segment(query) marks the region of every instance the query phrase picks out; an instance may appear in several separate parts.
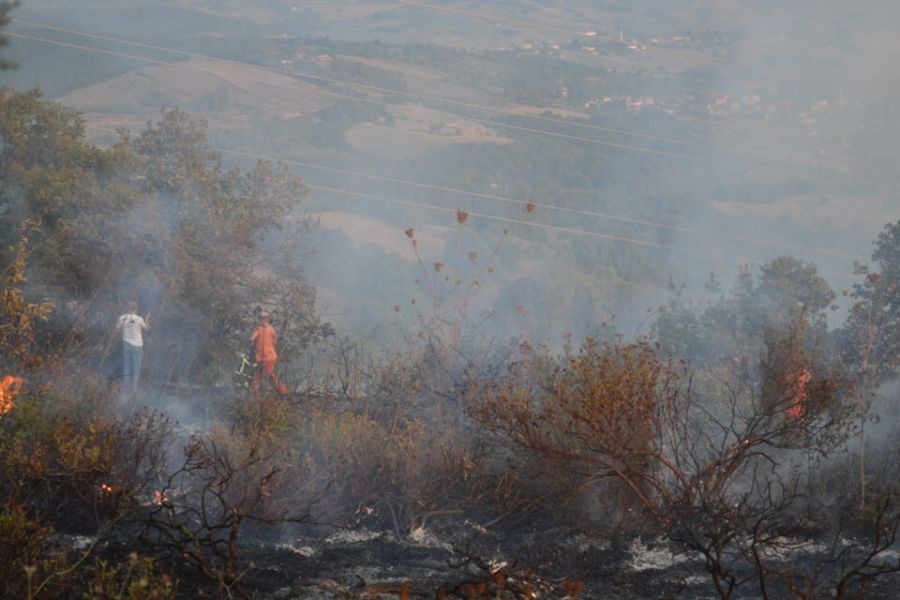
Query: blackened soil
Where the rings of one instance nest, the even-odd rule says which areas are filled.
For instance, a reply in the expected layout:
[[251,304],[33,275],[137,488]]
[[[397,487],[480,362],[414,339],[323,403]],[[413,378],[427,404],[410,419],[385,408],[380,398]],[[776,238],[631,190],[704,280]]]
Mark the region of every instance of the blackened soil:
[[[409,598],[461,598],[476,597],[483,588],[486,598],[524,598],[527,591],[539,592],[539,598],[565,598],[579,585],[579,598],[636,600],[641,599],[713,599],[719,597],[701,559],[663,539],[626,538],[613,540],[556,530],[513,535],[466,532],[439,535],[421,530],[405,536],[364,530],[309,534],[283,531],[264,540],[243,543],[241,550],[241,578],[237,589],[247,597],[263,599],[400,598],[405,585]],[[180,598],[228,597],[181,558],[159,563],[176,573]],[[868,587],[865,598],[880,600],[895,599],[900,580],[896,573]],[[811,543],[809,552],[801,551],[784,557],[783,565],[801,568],[813,566],[816,543]],[[124,558],[131,549],[124,539],[106,545],[102,553],[115,560]],[[733,598],[760,598],[759,589],[752,578],[734,591]],[[508,593],[497,597],[498,581]],[[897,552],[888,552],[885,559],[897,561]],[[753,575],[744,570],[739,576]]]

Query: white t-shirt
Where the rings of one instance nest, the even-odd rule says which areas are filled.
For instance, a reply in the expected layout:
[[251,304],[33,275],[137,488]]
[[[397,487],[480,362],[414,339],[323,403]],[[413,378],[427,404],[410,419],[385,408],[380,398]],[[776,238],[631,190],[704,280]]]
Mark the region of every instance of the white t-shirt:
[[121,328],[123,333],[123,341],[138,347],[142,347],[142,329],[148,327],[142,317],[132,314],[124,314],[119,317],[117,327]]

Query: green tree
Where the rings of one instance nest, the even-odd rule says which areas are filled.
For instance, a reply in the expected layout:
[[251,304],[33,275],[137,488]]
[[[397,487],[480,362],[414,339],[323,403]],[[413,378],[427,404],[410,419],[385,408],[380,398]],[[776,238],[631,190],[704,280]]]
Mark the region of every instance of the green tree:
[[872,256],[873,267],[858,265],[857,272],[864,277],[861,282],[855,284],[850,295],[853,301],[846,324],[835,336],[848,374],[855,384],[855,393],[860,423],[859,437],[860,443],[859,457],[860,503],[865,507],[867,486],[865,425],[871,412],[875,391],[879,385],[896,374],[900,363],[900,221],[888,224],[875,241]]
[[[143,310],[154,312],[154,325],[148,336],[147,369],[158,378],[215,377],[215,370],[247,344],[254,304],[268,304],[280,318],[281,336],[290,349],[303,346],[322,330],[314,314],[314,289],[303,280],[301,253],[305,225],[298,205],[307,191],[300,179],[263,161],[246,171],[225,167],[206,141],[206,125],[177,110],[164,111],[159,120],[134,137],[123,131],[112,149],[103,150],[84,142],[84,123],[79,115],[57,104],[44,102],[38,92],[20,94],[0,90],[0,200],[7,209],[0,216],[0,237],[8,247],[16,238],[17,225],[27,219],[38,219],[42,226],[30,232],[32,293],[40,292],[67,309],[45,328],[45,352],[52,346],[69,354],[75,342],[91,353],[106,337],[125,300],[138,298]],[[3,255],[7,265],[13,256]]]
[[874,385],[881,383],[896,373],[900,362],[900,221],[886,225],[874,243],[871,266],[858,266],[858,273],[863,276],[862,281],[854,285],[850,297],[854,300],[845,327],[839,332],[844,358]]
[[835,295],[827,283],[817,272],[815,265],[802,262],[792,257],[779,257],[761,265],[756,279],[749,267],[742,270],[730,294],[722,296],[704,307],[697,307],[686,304],[680,294],[676,294],[663,309],[654,327],[654,333],[666,350],[675,355],[701,365],[741,358],[756,357],[766,345],[767,337],[778,331],[793,330],[797,347],[821,342],[826,330],[826,312]]
[[677,293],[662,310],[652,330],[664,353],[690,362],[693,368],[695,397],[709,410],[720,417],[733,408],[736,399],[745,404],[743,411],[759,404],[772,419],[783,420],[805,415],[807,406],[816,407],[808,414],[816,414],[827,407],[810,393],[831,378],[832,367],[825,352],[827,328],[826,315],[834,294],[815,266],[790,257],[779,257],[760,266],[757,274],[747,267],[741,271],[732,290],[706,305],[693,305]]
[[[0,0],[0,30],[1,32],[10,21],[9,12],[18,5],[18,0]],[[0,70],[12,68],[16,65],[12,63],[0,59]],[[0,49],[9,43],[6,38],[0,35]]]

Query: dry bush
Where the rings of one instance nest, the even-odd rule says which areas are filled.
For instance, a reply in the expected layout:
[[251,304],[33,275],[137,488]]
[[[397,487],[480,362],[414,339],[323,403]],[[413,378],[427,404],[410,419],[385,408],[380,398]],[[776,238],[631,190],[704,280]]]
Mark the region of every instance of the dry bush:
[[[598,344],[588,339],[578,352],[558,358],[539,353],[511,366],[506,376],[475,382],[467,394],[470,414],[529,469],[527,480],[558,481],[561,485],[544,493],[557,507],[574,506],[602,480],[618,481],[624,493],[618,500],[653,515],[658,528],[703,558],[717,592],[724,600],[746,585],[754,585],[763,598],[785,597],[791,590],[808,589],[844,594],[897,570],[880,554],[893,542],[898,522],[894,508],[878,512],[872,534],[843,549],[839,533],[832,532],[833,555],[814,559],[822,568],[814,572],[785,566],[784,558],[803,546],[790,536],[822,528],[811,517],[817,504],[809,491],[826,458],[843,449],[856,424],[852,402],[841,395],[842,387],[791,330],[767,334],[764,352],[755,360],[735,360],[733,368],[716,372],[719,383],[715,395],[693,395],[686,365],[659,359],[656,348],[647,342]],[[809,363],[817,366],[801,387],[791,375]],[[606,499],[606,509],[616,508]]]
[[[830,470],[829,459],[843,450],[857,422],[852,399],[843,395],[840,381],[829,376],[828,367],[820,363],[801,394],[803,411],[797,411],[798,387],[788,375],[811,360],[796,336],[770,331],[764,351],[756,362],[742,361],[724,381],[725,393],[714,403],[691,401],[686,412],[674,414],[671,422],[685,427],[670,427],[667,444],[671,449],[671,461],[680,475],[671,479],[673,526],[671,536],[702,557],[719,597],[731,599],[739,588],[754,586],[761,598],[812,598],[827,595],[840,597],[896,570],[879,556],[895,539],[898,523],[894,508],[879,513],[871,533],[845,544],[846,515],[826,510],[827,495],[821,495],[821,477]],[[796,553],[810,551],[810,535],[831,548],[828,553],[809,556],[801,564],[787,559]]]
[[304,454],[322,470],[333,484],[329,506],[340,507],[335,517],[344,518],[359,509],[374,511],[375,520],[399,533],[424,526],[430,518],[461,513],[477,501],[484,492],[478,471],[478,457],[456,430],[434,430],[422,419],[390,418],[384,423],[364,413],[315,409],[305,419],[298,436]]
[[160,571],[152,559],[131,552],[126,563],[114,565],[100,559],[96,559],[87,589],[83,596],[84,600],[173,600],[176,596],[176,585],[168,575]]
[[64,539],[55,534],[50,526],[29,518],[22,507],[9,504],[0,513],[0,595],[4,598],[19,598],[33,600],[37,598],[62,599],[81,597],[87,600],[162,600],[174,598],[174,585],[170,578],[159,571],[151,560],[132,554],[124,564],[113,565],[96,557],[93,563],[87,559],[94,553],[94,546],[75,551],[66,546]]
[[240,582],[250,566],[241,559],[240,538],[248,525],[266,526],[284,523],[315,523],[314,508],[324,487],[309,462],[292,449],[293,428],[291,415],[273,398],[261,396],[242,400],[248,404],[234,410],[233,414],[248,417],[227,423],[213,423],[208,432],[195,435],[184,448],[184,462],[155,493],[155,505],[142,524],[141,538],[154,551],[181,556],[227,595],[247,596]]
[[12,362],[32,367],[38,366],[42,361],[41,353],[34,352],[36,329],[38,322],[47,319],[53,308],[52,304],[45,302],[35,303],[27,300],[22,289],[27,281],[26,271],[29,248],[28,231],[40,230],[40,220],[35,219],[24,221],[11,262],[1,274],[5,279],[0,296],[0,357],[6,362]]
[[585,490],[596,489],[597,484],[614,480],[619,483],[611,510],[616,504],[639,505],[658,517],[662,516],[658,497],[667,493],[660,481],[659,472],[664,456],[662,446],[665,409],[679,403],[686,389],[686,378],[679,365],[659,359],[653,346],[648,342],[600,344],[588,338],[576,354],[569,352],[559,360],[544,356],[531,357],[512,365],[505,377],[474,383],[466,395],[469,412],[477,423],[506,443],[513,454],[523,458],[526,466],[545,483],[555,478],[559,484],[546,502],[553,506],[573,506],[579,502]]
[[[52,528],[28,517],[22,507],[8,503],[0,514],[0,596],[7,598],[22,598],[31,599],[40,588],[43,580],[64,568],[68,562],[65,553],[51,543]],[[62,582],[56,581],[44,587],[48,596],[60,596],[67,586]]]
[[[84,581],[93,575],[89,559],[96,550],[98,540],[108,533],[123,517],[133,512],[147,497],[152,483],[162,473],[170,425],[165,417],[145,413],[118,417],[111,391],[89,377],[75,379],[56,372],[48,383],[28,383],[9,400],[9,409],[0,420],[0,494],[9,503],[0,519],[0,596],[32,599],[80,597],[85,590]],[[54,534],[53,525],[64,532],[80,531],[97,534],[94,544],[75,552],[61,535]],[[33,338],[22,318],[17,319],[20,363],[32,366],[39,364],[28,355]],[[6,289],[6,316],[15,297]],[[128,597],[124,588],[118,596],[105,593],[105,597]],[[130,597],[164,597],[134,594]],[[14,338],[6,335],[3,344]]]
[[166,417],[145,413],[122,417],[116,416],[109,392],[99,386],[66,387],[64,381],[55,384],[32,387],[18,397],[14,408],[0,422],[0,492],[26,507],[28,511],[61,527],[95,528],[133,508],[150,495],[153,483],[162,473],[170,426]]
[[466,421],[456,390],[465,370],[441,361],[430,343],[408,347],[405,351],[378,356],[369,355],[362,346],[334,338],[323,353],[324,378],[313,393],[306,399],[295,437],[298,448],[332,484],[328,494],[329,519],[345,523],[363,514],[368,523],[402,533],[472,509],[493,494],[485,477],[485,449]]

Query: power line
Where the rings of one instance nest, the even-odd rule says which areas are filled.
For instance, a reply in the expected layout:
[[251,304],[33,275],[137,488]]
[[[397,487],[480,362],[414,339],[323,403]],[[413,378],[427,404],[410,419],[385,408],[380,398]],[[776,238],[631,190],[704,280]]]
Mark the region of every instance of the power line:
[[[396,178],[358,171],[281,158],[216,146],[210,148],[219,153],[313,169],[427,189],[504,202],[526,207],[547,209],[566,213],[631,223],[687,233],[760,245],[803,251],[852,259],[866,259],[861,256],[799,244],[792,244],[770,240],[762,240],[749,237],[717,233],[694,228],[679,226],[597,211],[570,208],[546,203],[532,202],[491,194],[481,193],[463,189],[426,183],[407,179]],[[99,127],[108,131],[115,131],[108,128]],[[450,212],[455,209],[445,209]]]
[[[483,193],[447,186],[435,185],[407,179],[397,178],[295,160],[281,158],[211,145],[212,150],[220,153],[318,170],[394,183],[431,190],[446,192],[514,204],[532,209],[539,208],[577,215],[637,224],[686,233],[754,244],[810,252],[825,255],[838,256],[844,258],[866,260],[861,256],[799,244],[795,244],[713,232],[597,211],[571,208],[547,203],[533,202],[492,194]],[[108,131],[115,132],[111,128],[99,127]]]
[[[754,155],[742,150],[698,142],[648,134],[617,128],[603,126],[590,123],[575,123],[559,118],[523,113],[517,113],[508,109],[444,98],[439,96],[405,91],[329,77],[304,71],[283,69],[217,57],[195,52],[143,43],[74,29],[59,27],[17,19],[13,19],[14,23],[94,39],[185,56],[250,67],[275,73],[295,76],[342,85],[347,87],[438,102],[448,105],[559,124],[574,128],[587,129],[630,136],[672,144],[691,146],[711,150]],[[526,104],[523,108],[541,108]],[[563,107],[547,107],[551,108],[566,109]]]
[[[475,192],[454,188],[421,183],[409,180],[394,179],[363,173],[343,170],[295,161],[289,161],[227,149],[216,149],[223,152],[242,155],[265,160],[272,160],[295,164],[303,167],[330,170],[346,174],[367,177],[409,185],[524,205],[532,204],[536,207],[600,218],[611,219],[651,226],[698,235],[703,235],[762,245],[792,249],[801,249],[805,251],[855,259],[864,257],[807,246],[751,238],[747,237],[713,233],[693,228],[680,227],[662,223],[592,211],[581,210],[540,203],[532,203],[500,196]],[[14,33],[10,33],[11,36],[97,52],[157,64],[169,65],[210,74],[221,75],[216,71],[153,59],[82,46],[75,44]],[[265,84],[271,82],[232,74],[231,76]],[[300,90],[295,86],[289,86],[293,89]]]
[[[441,110],[428,108],[432,112],[465,119],[486,125],[544,135],[649,154],[667,156],[694,162],[712,164],[722,164],[717,161],[682,154],[571,135],[461,115]],[[106,50],[19,33],[7,32],[7,36],[124,58],[148,63],[172,66],[178,68],[224,77],[220,72],[193,66]],[[400,105],[388,102],[322,90],[318,88],[311,89],[234,74],[229,74],[233,78],[320,95],[350,99],[356,101],[384,106],[395,107]],[[256,65],[201,55],[195,56],[207,58],[214,62],[222,62],[246,66],[268,71],[274,70]],[[870,194],[885,195],[885,192],[865,189],[853,186],[846,189]],[[798,166],[802,169],[814,170],[813,167]],[[135,42],[122,41],[127,44]],[[164,51],[168,49],[158,47]],[[172,52],[184,52],[176,50]]]
[[[493,15],[449,7],[436,5],[416,0],[393,0],[397,3],[411,5],[436,11],[451,13],[482,19],[505,23],[527,28],[549,30],[585,36],[588,32],[578,32],[559,27],[542,25],[527,21],[508,19]],[[654,138],[673,143],[683,143],[716,149],[724,149],[730,152],[734,152],[758,158],[765,158],[755,153],[717,146],[712,146],[704,144],[696,144],[689,142],[674,142],[670,139]],[[702,53],[691,53],[707,60],[731,65],[738,66],[733,60],[710,56]],[[900,178],[876,173],[875,176],[886,181],[900,181]],[[810,79],[809,74],[804,72],[789,72],[792,77]],[[600,36],[596,38],[615,43],[631,44],[606,36]],[[672,50],[646,45],[657,50],[672,52]],[[644,137],[636,132],[628,134]],[[676,78],[688,78],[681,75],[677,75]]]
[[468,217],[472,217],[501,222],[539,228],[556,232],[566,233],[600,239],[627,243],[670,250],[694,251],[690,248],[664,244],[643,240],[593,232],[575,228],[547,224],[493,215],[471,211],[462,211],[453,208],[441,207],[423,203],[392,198],[354,191],[309,184],[304,182],[309,189],[370,199],[456,215],[463,213]]
[[[470,211],[463,211],[468,217],[538,228],[556,232],[639,245],[667,250],[671,250],[698,253],[708,256],[708,252],[693,248],[663,244],[642,240],[587,231],[575,228],[552,225]],[[450,214],[459,215],[460,211],[456,209],[436,206],[428,204],[375,195],[361,192],[308,184],[303,184],[310,189],[325,192],[369,199]],[[828,273],[829,276],[850,278],[856,275],[842,273]],[[677,257],[683,260],[691,260],[684,257]]]
[[[698,253],[708,256],[708,252],[703,250],[650,241],[583,230],[571,227],[553,225],[494,215],[473,211],[462,211],[458,209],[438,206],[425,203],[388,197],[327,186],[310,184],[304,181],[303,185],[311,190],[374,200],[387,203],[433,211],[456,216],[458,221],[463,213],[466,220],[470,217],[510,224],[518,225],[597,239],[627,243],[659,249]],[[272,160],[279,163],[304,165],[298,161],[287,161],[254,154],[211,147],[214,151],[231,153],[261,160]],[[852,278],[856,275],[843,273],[827,273],[828,276]],[[347,173],[368,176],[365,174],[347,171]],[[116,132],[106,127],[99,127],[108,131]],[[677,257],[683,260],[690,260],[684,257]],[[750,262],[760,262],[754,259]]]
[[[742,155],[769,163],[768,157],[753,151],[647,134],[586,123],[574,123],[561,119],[540,115],[522,114],[500,108],[446,99],[425,94],[407,92],[328,77],[301,71],[291,71],[166,47],[149,44],[82,31],[15,19],[16,23],[79,36],[229,64],[248,67],[273,73],[304,77],[354,88],[434,101],[465,108],[554,123],[578,129],[586,129],[632,136],[665,143],[677,144]],[[644,153],[668,156],[701,163],[717,164],[721,161],[678,153],[549,131],[478,118],[426,107],[430,111],[492,126],[557,137]],[[163,64],[177,64],[128,55],[21,34],[15,36],[97,52]],[[350,99],[355,101],[393,107],[402,105],[373,99],[326,91],[317,88],[304,90],[310,93]],[[296,86],[235,75],[230,75],[235,78],[297,90]],[[840,176],[847,175],[829,168],[792,164],[806,171],[826,170]],[[885,192],[854,187],[850,189],[865,193],[881,195]],[[873,176],[896,182],[897,178],[880,174]],[[199,70],[221,76],[219,72]],[[181,68],[198,68],[183,66]]]
[[[659,156],[665,156],[693,162],[718,165],[720,161],[672,152],[567,134],[480,118],[467,116],[439,109],[425,108],[432,112],[463,119],[489,126],[543,135]],[[13,32],[3,32],[9,37],[29,40],[150,63],[167,65],[172,67],[224,77],[221,72],[175,62],[154,59],[55,40]],[[360,102],[392,107],[402,106],[400,104],[323,90],[319,88],[302,88],[294,84],[287,84],[235,74],[227,74],[232,78],[319,95],[344,98]],[[266,68],[255,65],[211,57],[205,57],[212,61],[231,63],[266,70]]]
[[551,204],[521,200],[498,195],[482,193],[451,187],[431,184],[410,180],[390,177],[287,159],[274,157],[214,146],[212,149],[218,152],[242,157],[281,163],[307,168],[372,179],[438,191],[447,192],[515,204],[520,206],[547,209],[572,214],[625,222],[661,228],[669,230],[755,244],[803,251],[852,259],[866,259],[862,256],[798,244],[794,244],[712,232],[694,228],[685,227],[596,211],[570,208]]
[[[385,202],[458,215],[462,213],[468,216],[512,224],[516,224],[600,239],[630,243],[662,249],[692,251],[690,248],[658,243],[650,241],[593,232],[575,228],[553,225],[493,215],[471,211],[463,211],[453,208],[435,206],[430,204],[394,198],[388,198],[367,193],[310,184],[304,181],[304,186],[312,190],[334,193],[378,200]],[[303,166],[316,166],[293,161],[280,160],[250,153],[218,148],[212,146],[209,148],[217,152],[229,153],[246,157],[275,162]],[[340,170],[346,173],[366,176],[366,174]],[[99,127],[108,131],[116,132],[108,127]]]
[[[531,203],[535,206],[577,214],[619,220],[664,228],[702,235],[707,235],[744,242],[798,249],[849,258],[864,258],[857,255],[853,255],[806,246],[794,245],[774,241],[758,240],[747,237],[712,233],[697,229],[680,227],[660,223],[590,211],[585,211],[547,204]],[[14,37],[36,41],[110,55],[149,63],[173,66],[179,68],[221,76],[217,71],[184,65],[161,60],[142,57],[65,42],[10,32],[6,34]],[[435,186],[407,180],[392,180],[398,183],[455,192],[467,195],[523,204],[530,204],[527,202],[504,197],[439,186]],[[233,74],[229,76],[259,83],[291,88],[298,91],[303,91],[295,85],[287,86],[273,82]],[[586,234],[607,239],[619,239],[614,236],[609,236],[567,228],[541,224],[537,226],[548,228],[554,228],[558,231],[581,231]],[[335,95],[365,101],[370,100],[329,92],[321,92],[317,90],[305,90],[314,93],[322,93],[326,95]],[[347,172],[349,174],[386,180],[392,179],[363,173]],[[513,126],[511,127],[539,133],[553,133],[541,130]],[[300,166],[305,166],[309,168],[323,168],[334,169],[308,163],[304,164],[296,163]],[[571,136],[562,136],[566,137],[599,143],[604,142]],[[221,151],[247,155],[247,153],[225,149],[218,149]],[[265,160],[281,160],[257,155],[256,157]],[[633,243],[652,244],[650,243],[632,239]],[[664,152],[645,149],[638,149],[644,151],[659,153]],[[212,57],[212,60],[222,60],[226,62],[234,62]],[[388,103],[372,101],[391,106],[396,106]],[[500,126],[506,126],[505,124],[496,123]],[[493,123],[489,121],[477,121],[480,122]],[[618,148],[623,146],[615,144]],[[489,215],[483,218],[491,218]],[[501,216],[495,219],[503,219]],[[621,238],[622,242],[627,238]],[[509,222],[520,222],[513,220]],[[521,223],[528,223],[526,220]],[[615,145],[610,143],[606,145]],[[673,246],[669,248],[677,248]]]

